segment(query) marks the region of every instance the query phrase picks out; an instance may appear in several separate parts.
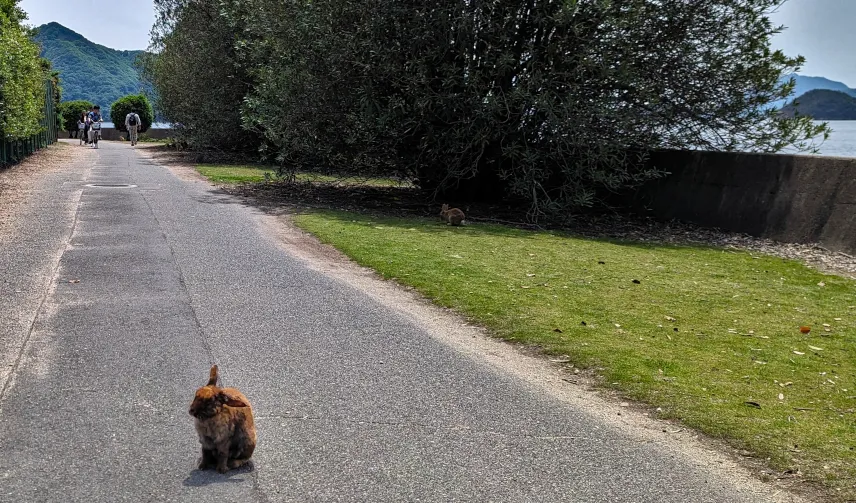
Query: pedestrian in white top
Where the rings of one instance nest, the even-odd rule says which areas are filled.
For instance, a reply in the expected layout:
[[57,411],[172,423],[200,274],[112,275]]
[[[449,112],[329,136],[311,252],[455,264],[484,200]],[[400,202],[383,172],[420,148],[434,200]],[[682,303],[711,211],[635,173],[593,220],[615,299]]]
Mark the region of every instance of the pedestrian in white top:
[[125,126],[129,133],[129,137],[132,146],[136,145],[137,141],[138,129],[141,124],[140,116],[133,111],[126,115],[125,122]]

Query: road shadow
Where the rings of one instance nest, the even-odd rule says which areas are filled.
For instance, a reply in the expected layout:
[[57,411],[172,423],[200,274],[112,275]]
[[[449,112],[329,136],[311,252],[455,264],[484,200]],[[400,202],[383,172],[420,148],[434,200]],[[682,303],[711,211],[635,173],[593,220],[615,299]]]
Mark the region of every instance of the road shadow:
[[254,463],[251,461],[239,469],[231,470],[224,474],[221,474],[214,470],[200,470],[198,469],[191,471],[181,484],[186,487],[202,487],[214,484],[230,484],[243,483],[249,481],[250,477],[239,477],[242,475],[248,475],[255,471]]

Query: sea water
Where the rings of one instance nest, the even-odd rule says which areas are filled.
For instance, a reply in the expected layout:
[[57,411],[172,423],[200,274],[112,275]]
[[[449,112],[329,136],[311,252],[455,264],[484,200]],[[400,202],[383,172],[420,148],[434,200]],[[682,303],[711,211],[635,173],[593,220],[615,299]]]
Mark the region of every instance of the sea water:
[[832,130],[828,139],[824,142],[820,143],[822,139],[818,140],[819,146],[819,151],[818,155],[827,156],[850,157],[856,157],[856,121],[828,121],[829,126]]

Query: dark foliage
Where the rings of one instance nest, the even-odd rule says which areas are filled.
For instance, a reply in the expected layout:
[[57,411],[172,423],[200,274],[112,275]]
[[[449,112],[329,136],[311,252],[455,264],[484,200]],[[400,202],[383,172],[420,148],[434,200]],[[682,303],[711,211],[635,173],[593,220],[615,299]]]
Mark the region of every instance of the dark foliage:
[[[793,82],[781,78],[795,71],[804,61],[770,49],[770,39],[778,30],[767,17],[784,0],[563,0],[525,1],[441,0],[430,3],[390,0],[304,2],[272,0],[157,0],[161,16],[158,61],[164,60],[157,87],[164,102],[198,103],[203,95],[212,110],[229,114],[240,105],[244,127],[264,138],[261,151],[277,158],[285,170],[337,168],[417,179],[422,187],[450,197],[509,197],[529,201],[531,219],[597,203],[598,193],[634,186],[663,173],[646,163],[646,153],[655,148],[694,148],[772,152],[787,147],[811,149],[811,139],[826,130],[804,118],[785,118],[770,105],[792,94]],[[187,70],[184,81],[205,82],[187,89],[163,81],[179,69]],[[187,114],[186,127],[199,128],[211,121],[206,116]]]
[[93,103],[85,100],[75,100],[61,103],[59,106],[58,111],[60,116],[61,128],[66,131],[73,131],[78,129],[77,121],[81,118],[82,113],[87,112],[92,108]]
[[146,56],[142,62],[143,74],[156,90],[156,107],[164,119],[174,124],[178,142],[194,147],[228,151],[257,151],[260,141],[258,136],[242,128],[241,105],[250,88],[244,64],[236,59],[236,36],[220,15],[218,0],[155,0],[159,15],[154,29],[151,49],[157,56]]
[[799,97],[792,103],[783,108],[782,112],[788,116],[803,115],[818,120],[856,120],[856,98],[840,91],[824,90],[813,90]]

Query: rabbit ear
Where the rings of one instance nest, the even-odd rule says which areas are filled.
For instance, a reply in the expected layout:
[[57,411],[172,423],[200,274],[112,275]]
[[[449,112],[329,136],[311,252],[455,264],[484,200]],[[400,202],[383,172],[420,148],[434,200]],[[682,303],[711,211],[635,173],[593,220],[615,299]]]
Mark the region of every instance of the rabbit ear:
[[224,404],[233,407],[247,407],[248,405],[242,400],[236,397],[234,397],[224,392],[220,393],[220,397]]
[[442,211],[444,211],[448,210],[449,207],[448,204],[443,204],[442,207]]
[[207,385],[212,386],[217,384],[218,376],[218,366],[214,364],[210,370],[209,376],[209,380],[207,384]]

